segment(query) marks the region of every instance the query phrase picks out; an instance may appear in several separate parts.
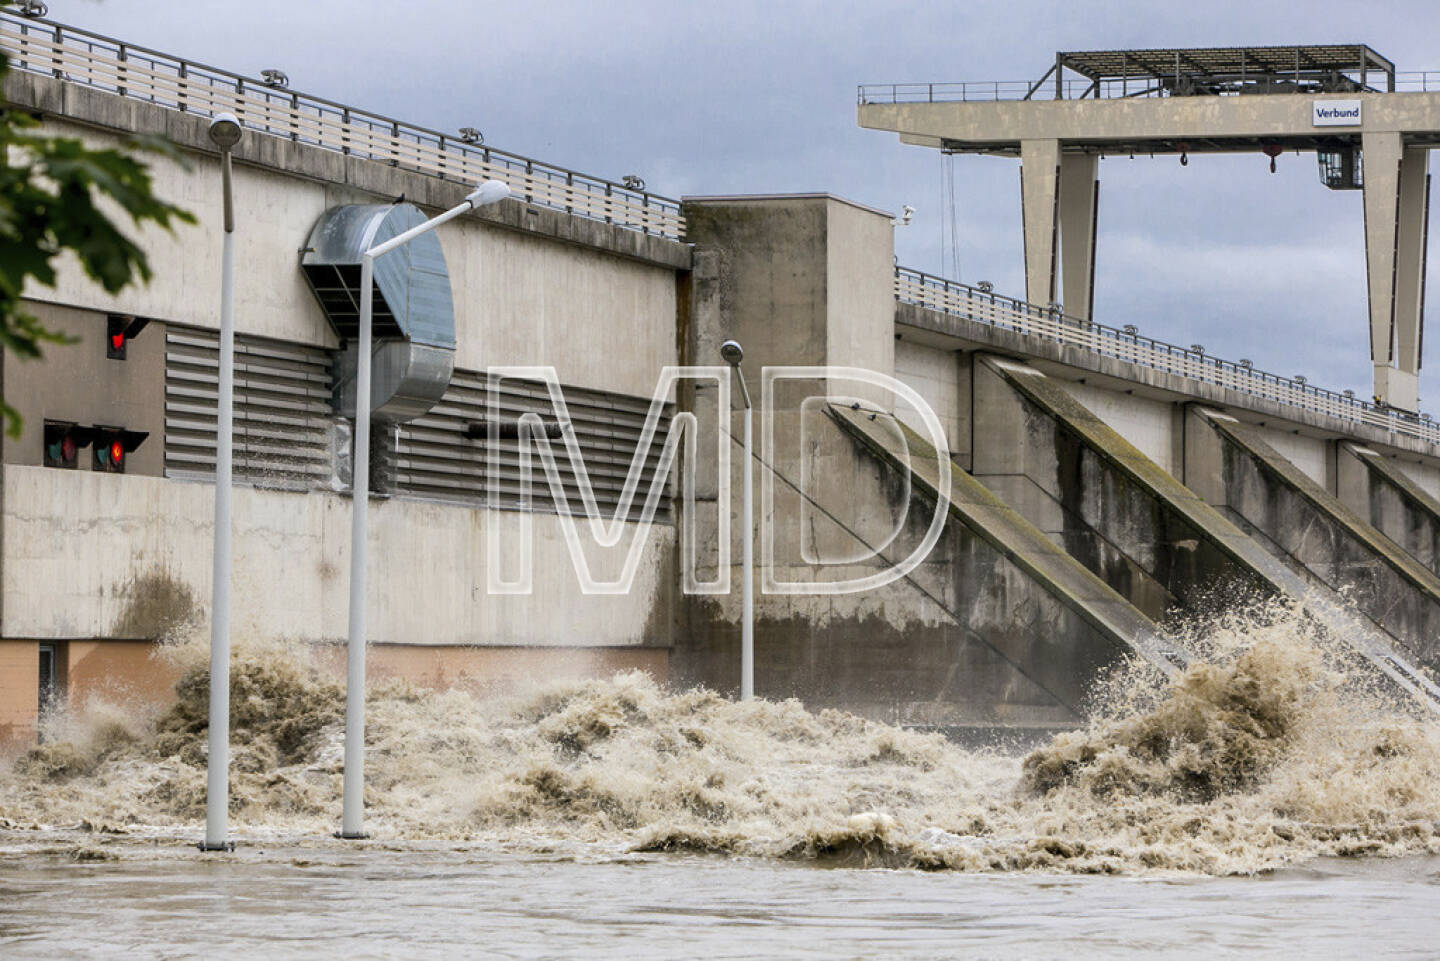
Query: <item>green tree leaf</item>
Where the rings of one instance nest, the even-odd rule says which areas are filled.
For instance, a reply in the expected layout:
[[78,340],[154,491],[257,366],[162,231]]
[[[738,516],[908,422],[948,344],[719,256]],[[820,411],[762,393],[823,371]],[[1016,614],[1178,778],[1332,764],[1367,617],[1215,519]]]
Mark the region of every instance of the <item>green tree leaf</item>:
[[[68,251],[76,257],[85,274],[112,295],[135,283],[148,283],[153,273],[144,249],[128,237],[97,203],[106,197],[127,215],[131,226],[138,228],[150,223],[171,231],[176,223],[194,223],[193,215],[155,195],[149,169],[136,155],[161,155],[184,165],[184,158],[173,145],[154,137],[135,138],[122,149],[90,149],[77,139],[45,136],[36,132],[40,124],[32,117],[7,105],[0,107],[0,349],[22,360],[42,358],[44,344],[69,344],[72,339],[48,329],[24,309],[22,294],[27,281],[54,288],[56,259]],[[10,436],[19,436],[21,414],[0,397],[0,415]],[[0,52],[0,80],[8,71],[8,60]]]

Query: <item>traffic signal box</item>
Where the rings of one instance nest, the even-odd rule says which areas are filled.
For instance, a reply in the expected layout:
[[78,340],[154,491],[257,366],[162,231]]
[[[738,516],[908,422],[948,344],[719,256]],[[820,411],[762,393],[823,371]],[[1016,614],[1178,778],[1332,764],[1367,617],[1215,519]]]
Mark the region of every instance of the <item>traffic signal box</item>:
[[65,469],[76,469],[78,465],[78,455],[80,450],[90,445],[93,438],[93,430],[70,423],[47,421],[44,426],[43,437],[44,448],[43,459],[44,466]]
[[121,428],[100,426],[88,427],[71,423],[46,421],[44,428],[43,466],[64,469],[77,469],[79,465],[79,452],[88,446],[92,449],[91,470],[112,473],[124,473],[127,456],[141,445],[148,436],[148,432],[132,431]]
[[120,428],[113,428],[97,426],[93,430],[93,453],[92,470],[113,473],[124,473],[127,455],[140,446],[148,436],[148,432],[131,431]]
[[139,334],[149,322],[149,318],[112,314],[107,317],[106,355],[107,359],[125,360],[128,342]]

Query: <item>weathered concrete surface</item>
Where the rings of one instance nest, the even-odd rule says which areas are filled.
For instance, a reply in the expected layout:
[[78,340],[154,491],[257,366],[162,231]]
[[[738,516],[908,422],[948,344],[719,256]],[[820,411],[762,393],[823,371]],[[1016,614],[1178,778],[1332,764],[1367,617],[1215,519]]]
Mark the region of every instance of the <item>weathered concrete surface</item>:
[[[431,646],[468,645],[547,647],[668,646],[672,637],[677,579],[673,568],[675,529],[668,525],[626,524],[626,533],[647,537],[632,592],[614,596],[581,593],[557,515],[484,510],[396,498],[371,501],[368,630],[373,641]],[[214,487],[150,477],[8,465],[4,470],[5,540],[0,586],[6,604],[0,638],[154,640],[173,631],[208,630]],[[350,498],[317,491],[298,493],[237,486],[234,492],[232,628],[237,637],[323,642],[344,639],[347,625]],[[527,521],[534,539],[532,594],[487,595],[487,534],[493,525],[501,530],[501,563],[506,580],[515,579]],[[614,577],[628,540],[609,550],[584,545],[597,578]]]
[[1191,609],[1206,603],[1213,589],[1281,588],[1272,579],[1278,564],[1241,532],[1066,392],[1063,384],[1023,365],[977,354],[972,372],[976,417],[974,471],[978,479],[1005,498],[1114,589],[1155,619],[1175,607]]
[[[712,313],[697,322],[691,363],[719,363],[718,343],[732,337],[743,344],[754,391],[761,365],[818,365],[855,366],[890,376],[894,369],[893,308],[893,232],[889,215],[830,195],[810,194],[685,198],[683,208],[689,239],[718,259],[712,277]],[[889,409],[893,403],[891,395],[846,381],[839,388]],[[797,385],[776,394],[782,406],[789,407],[810,391]]]
[[1392,460],[1366,447],[1346,443],[1340,445],[1337,461],[1338,496],[1343,503],[1433,572],[1440,574],[1440,501],[1423,489]]
[[1334,590],[1343,590],[1354,606],[1396,638],[1410,654],[1432,668],[1440,666],[1440,578],[1274,450],[1252,427],[1202,408],[1192,410],[1187,431],[1186,482],[1212,504],[1261,534],[1268,546]]
[[[1046,463],[1055,473],[1035,477],[1034,489],[1044,489],[1065,507],[1064,520],[1081,529],[1057,532],[1062,543],[1081,547],[1079,557],[1123,592],[1136,588],[1133,567],[1165,588],[1184,609],[1235,604],[1252,588],[1258,595],[1284,595],[1303,601],[1308,617],[1366,657],[1372,665],[1404,691],[1433,699],[1440,698],[1440,690],[1421,676],[1378,624],[1351,609],[1330,587],[1268,552],[1242,529],[1154,463],[1068,393],[1069,386],[1016,364],[987,358],[976,363],[977,396],[991,418],[1004,415],[1007,398],[1012,410],[1017,398],[1025,408],[1029,440],[1009,438],[1013,445],[1028,444],[1028,461]],[[1104,559],[1092,546],[1098,539],[1122,554],[1125,566]],[[1013,393],[1009,398],[995,386],[1001,382]],[[1052,463],[1044,455],[1051,450],[1057,453]],[[1000,437],[1001,450],[1012,450]]]
[[[755,692],[764,697],[798,697],[813,707],[837,706],[890,722],[942,726],[1070,726],[1078,720],[1096,672],[1154,633],[1151,623],[958,469],[951,495],[962,505],[950,508],[938,544],[908,576],[879,589],[837,595],[757,594]],[[871,574],[892,567],[919,546],[935,512],[934,488],[935,452],[893,418],[866,408],[839,427],[830,412],[810,410],[803,435],[815,459],[792,476],[766,461],[757,468],[775,475],[777,517],[807,516],[809,535],[793,554],[781,549],[773,576],[789,582]],[[739,666],[738,587],[728,597],[692,598],[672,656],[672,678],[734,690]],[[917,472],[896,470],[890,452],[899,444],[910,448]],[[887,546],[885,534],[899,530]]]
[[[1075,611],[1113,645],[1117,643],[1130,647],[1166,671],[1174,666],[1161,652],[1164,645],[1157,640],[1153,622],[1035,527],[966,472],[952,466],[944,499],[949,516],[1033,577],[1039,585]],[[939,500],[945,480],[940,477],[937,452],[918,434],[906,428],[901,435],[875,429],[875,420],[852,408],[834,404],[831,409],[839,424],[894,470],[907,472],[926,498]]]
[[[660,367],[676,362],[677,273],[692,266],[690,248],[683,244],[512,200],[460,216],[438,233],[452,280],[457,341],[456,366],[480,371],[493,364],[554,365],[563,384],[649,396]],[[221,232],[218,154],[208,139],[208,117],[184,114],[37,75],[12,72],[5,78],[5,94],[22,107],[41,113],[46,132],[79,138],[96,147],[115,147],[133,134],[161,135],[179,146],[185,164],[163,157],[147,158],[156,194],[194,213],[200,222],[168,232],[151,228],[134,233],[156,270],[152,283],[109,296],[85,277],[72,257],[60,258],[56,288],[26,287],[27,298],[97,311],[113,311],[214,329],[219,321]],[[327,348],[339,346],[299,268],[300,252],[320,214],[336,204],[385,202],[401,195],[430,212],[458,204],[473,186],[249,131],[235,149],[236,247],[236,331]]]
[[[953,350],[933,347],[897,338],[894,343],[895,377],[915,390],[935,413],[945,431],[952,454],[966,467],[969,463],[969,361]],[[917,431],[922,429],[922,421],[910,405],[897,401],[895,412],[902,421]]]
[[[1127,650],[1123,640],[1108,648],[1095,627],[991,543],[949,521],[937,547],[904,579],[870,590],[829,593],[834,582],[890,569],[920,544],[936,506],[838,427],[827,411],[827,390],[863,399],[866,411],[900,435],[889,412],[894,399],[842,380],[781,383],[768,412],[757,424],[757,562],[765,579],[806,593],[759,593],[756,599],[756,693],[765,697],[800,697],[813,707],[841,707],[886,721],[941,726],[1053,726],[1074,724],[1095,668]],[[774,197],[686,198],[685,214],[697,261],[682,316],[683,357],[690,363],[716,363],[720,341],[733,336],[745,346],[751,390],[759,401],[758,368],[767,365],[856,365],[888,375],[893,365],[892,229],[887,215],[821,194]],[[690,597],[672,659],[672,678],[732,691],[738,686],[740,591],[738,504],[743,463],[737,455],[731,464],[731,588],[728,595]],[[702,437],[714,422],[713,392],[691,391],[685,395],[701,420]],[[716,496],[716,466],[702,447],[697,488],[702,498]],[[718,535],[706,504],[699,513],[703,557],[715,558]],[[739,417],[726,414],[719,421],[739,452]],[[944,390],[943,360],[934,370],[937,390]]]

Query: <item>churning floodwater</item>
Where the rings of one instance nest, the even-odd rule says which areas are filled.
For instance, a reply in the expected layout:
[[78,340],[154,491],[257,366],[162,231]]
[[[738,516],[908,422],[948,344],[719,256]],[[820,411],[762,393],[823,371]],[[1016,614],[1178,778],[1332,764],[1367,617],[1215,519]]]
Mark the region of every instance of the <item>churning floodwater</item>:
[[283,648],[239,648],[233,670],[232,855],[203,855],[188,847],[203,833],[207,680],[203,647],[178,643],[163,652],[183,670],[176,704],[150,717],[117,703],[86,704],[52,723],[44,742],[0,771],[0,957],[823,957],[827,958],[1279,955],[1434,957],[1440,926],[1440,724],[1317,629],[1297,606],[1274,603],[1193,626],[1174,637],[1193,665],[1169,680],[1140,662],[1097,679],[1091,723],[1024,753],[962,748],[940,737],[786,702],[737,703],[706,691],[667,692],[641,673],[487,695],[380,686],[369,701],[366,842],[338,842],[342,691]]
[[1440,859],[1320,860],[1259,878],[1111,877],[1035,874],[961,874],[879,869],[819,869],[812,864],[688,855],[519,853],[488,845],[399,845],[371,842],[344,847],[260,844],[217,859],[119,844],[119,861],[75,865],[63,851],[0,859],[0,957],[21,959],[263,958],[562,959],[812,958],[816,959],[1055,958],[1428,958],[1435,957]]

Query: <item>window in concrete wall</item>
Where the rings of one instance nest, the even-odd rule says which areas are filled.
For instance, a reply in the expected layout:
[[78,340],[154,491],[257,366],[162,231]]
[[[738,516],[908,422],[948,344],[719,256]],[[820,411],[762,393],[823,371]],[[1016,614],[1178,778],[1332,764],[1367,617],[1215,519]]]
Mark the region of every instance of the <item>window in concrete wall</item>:
[[65,673],[61,645],[57,643],[43,643],[38,646],[38,699],[39,719],[43,720],[63,707],[65,699]]

